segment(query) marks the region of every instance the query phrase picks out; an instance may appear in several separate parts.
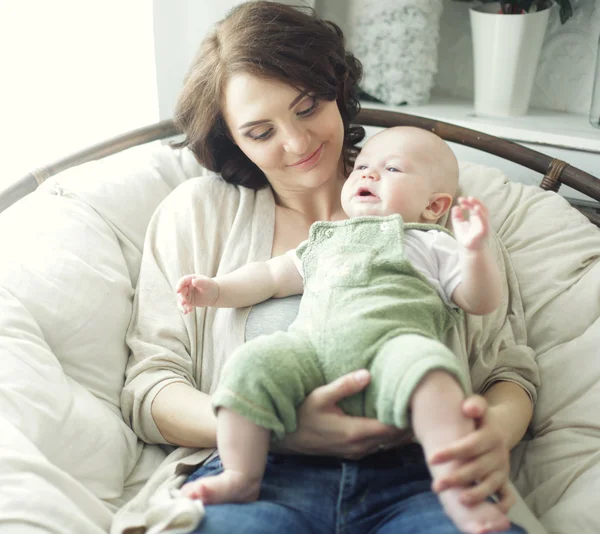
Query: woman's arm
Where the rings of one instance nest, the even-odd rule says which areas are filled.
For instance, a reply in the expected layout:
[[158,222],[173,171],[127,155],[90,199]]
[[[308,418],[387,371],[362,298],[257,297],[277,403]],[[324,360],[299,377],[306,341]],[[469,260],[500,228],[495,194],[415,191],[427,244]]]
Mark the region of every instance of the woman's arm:
[[493,384],[483,395],[488,404],[488,413],[493,423],[499,430],[508,450],[512,449],[518,444],[525,434],[533,415],[533,405],[527,392],[519,385],[513,382],[501,381]]
[[509,452],[521,439],[525,433],[533,413],[533,407],[528,393],[519,385],[511,382],[499,381],[492,385],[482,397],[477,395],[467,398],[463,404],[463,413],[476,421],[476,430],[461,440],[434,454],[429,461],[433,463],[441,463],[453,460],[465,462],[448,476],[435,482],[433,487],[436,492],[452,487],[468,487],[462,493],[461,498],[467,504],[475,504],[494,494],[498,495],[500,508],[506,512],[514,502],[514,497],[508,486],[510,470]]
[[198,390],[183,382],[175,382],[164,387],[154,398],[152,405],[152,415],[159,430],[166,441],[174,445],[203,448],[216,448],[216,418],[211,407],[210,396]]
[[[352,459],[358,459],[377,451],[382,445],[387,448],[410,442],[413,434],[383,424],[374,419],[346,416],[337,405],[340,400],[359,392],[369,384],[370,374],[364,370],[351,373],[313,391],[298,409],[298,431],[286,436],[274,449],[278,452],[337,456]],[[157,394],[152,405],[152,415],[164,439],[174,445],[193,447],[216,447],[216,419],[210,403],[210,397],[182,382],[169,384]]]
[[[206,310],[198,311],[196,321],[186,320],[178,309],[173,289],[182,272],[189,272],[202,267],[207,272],[216,271],[219,259],[219,246],[226,238],[225,230],[217,225],[211,239],[215,250],[206,248],[190,221],[222,220],[215,207],[229,206],[227,197],[220,202],[202,202],[198,200],[200,190],[213,198],[216,189],[207,178],[201,189],[196,180],[185,182],[171,193],[156,210],[147,228],[133,305],[132,316],[126,337],[131,352],[125,372],[125,381],[121,396],[121,407],[124,419],[141,439],[149,443],[214,443],[214,430],[210,430],[212,417],[208,403],[202,403],[202,395],[197,390],[197,370],[202,364],[202,330],[196,330],[204,324]],[[197,419],[184,436],[169,426],[175,419],[182,417],[189,421],[195,415]]]

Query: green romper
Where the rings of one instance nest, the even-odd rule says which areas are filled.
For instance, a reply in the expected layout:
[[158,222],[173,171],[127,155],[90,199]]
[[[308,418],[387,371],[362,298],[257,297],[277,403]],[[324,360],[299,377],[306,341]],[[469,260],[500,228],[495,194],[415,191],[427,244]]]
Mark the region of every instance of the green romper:
[[213,396],[213,408],[228,407],[255,423],[272,431],[274,440],[296,430],[296,409],[313,389],[355,370],[366,367],[372,374],[371,382],[365,391],[342,400],[340,407],[348,414],[376,418],[384,423],[402,428],[409,426],[409,402],[412,392],[425,374],[434,369],[442,369],[454,375],[466,392],[468,388],[467,372],[447,347],[439,341],[443,333],[455,324],[462,312],[445,304],[434,287],[406,259],[403,252],[404,229],[448,231],[438,225],[404,224],[399,214],[383,217],[360,217],[336,222],[316,222],[310,227],[309,238],[295,251],[302,262],[304,273],[304,292],[297,317],[287,330],[257,337],[238,348],[226,362],[217,390]]

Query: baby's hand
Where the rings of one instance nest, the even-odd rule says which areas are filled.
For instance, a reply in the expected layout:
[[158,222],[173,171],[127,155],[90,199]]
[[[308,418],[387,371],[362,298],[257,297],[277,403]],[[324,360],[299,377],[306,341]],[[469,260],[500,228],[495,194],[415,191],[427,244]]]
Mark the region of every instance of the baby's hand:
[[176,287],[176,292],[178,296],[178,305],[184,314],[190,313],[194,307],[203,307],[212,306],[218,298],[219,294],[219,288],[217,283],[211,278],[200,275],[192,274],[184,276],[180,279]]
[[[454,233],[457,240],[463,247],[469,250],[479,250],[489,231],[489,219],[487,209],[483,203],[474,197],[459,197],[458,201],[458,205],[452,208],[451,215]],[[468,212],[469,216],[466,220],[463,213]]]

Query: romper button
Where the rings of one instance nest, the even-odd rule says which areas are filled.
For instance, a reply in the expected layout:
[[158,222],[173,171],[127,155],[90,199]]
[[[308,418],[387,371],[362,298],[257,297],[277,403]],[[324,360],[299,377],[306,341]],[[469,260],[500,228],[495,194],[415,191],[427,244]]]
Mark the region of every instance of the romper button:
[[387,222],[383,222],[382,224],[381,222],[380,228],[381,230],[386,231],[389,227],[388,223]]
[[333,230],[331,229],[327,229],[325,233],[326,237],[330,238],[333,234]]

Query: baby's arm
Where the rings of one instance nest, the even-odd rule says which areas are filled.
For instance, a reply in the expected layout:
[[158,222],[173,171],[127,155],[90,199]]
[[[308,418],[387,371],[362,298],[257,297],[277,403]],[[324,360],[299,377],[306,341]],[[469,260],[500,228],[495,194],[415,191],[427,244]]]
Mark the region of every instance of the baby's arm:
[[[479,315],[483,315],[494,311],[499,304],[501,296],[501,283],[500,272],[494,258],[485,243],[485,239],[489,232],[489,222],[487,210],[480,201],[472,197],[458,199],[460,204],[451,210],[454,233],[459,245],[460,262],[462,277],[462,281],[452,293],[452,301],[466,312]],[[465,219],[463,211],[469,212],[469,218]]]
[[278,298],[303,293],[303,280],[290,254],[284,254],[263,262],[253,262],[225,275],[213,278],[194,274],[185,276],[180,279],[176,287],[179,304],[184,314],[189,313],[195,307],[242,307],[249,306],[273,297]]

